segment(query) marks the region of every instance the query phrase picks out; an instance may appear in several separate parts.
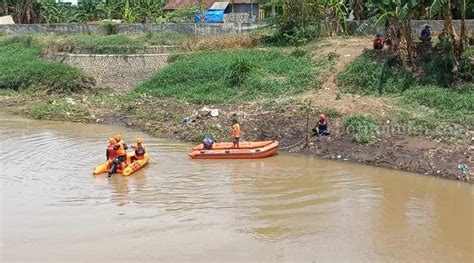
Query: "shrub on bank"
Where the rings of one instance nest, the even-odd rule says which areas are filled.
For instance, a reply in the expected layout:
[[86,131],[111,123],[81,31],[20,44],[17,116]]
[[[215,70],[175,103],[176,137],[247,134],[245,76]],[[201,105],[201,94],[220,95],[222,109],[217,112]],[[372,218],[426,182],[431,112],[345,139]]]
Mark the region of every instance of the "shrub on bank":
[[[166,98],[170,97],[195,103],[216,103],[239,102],[261,98],[276,98],[283,95],[294,95],[309,89],[318,87],[316,70],[309,56],[295,57],[286,55],[282,52],[275,50],[244,49],[246,50],[238,50],[214,52],[204,52],[175,57],[174,62],[158,72],[139,86],[134,92],[146,94],[161,98]],[[239,85],[231,85],[236,79]],[[237,61],[245,61],[240,63]]]
[[365,95],[380,95],[400,93],[406,90],[412,82],[412,78],[411,73],[401,67],[394,65],[390,62],[391,58],[387,58],[388,62],[380,63],[374,60],[374,52],[370,50],[366,50],[363,54],[348,65],[345,70],[337,76],[337,81],[341,88],[341,92]]
[[22,90],[31,89],[57,93],[64,92],[75,92],[91,88],[95,82],[92,78],[84,76],[80,70],[64,64],[51,62],[41,59],[41,49],[34,41],[32,37],[26,36],[20,37],[6,37],[0,41],[0,89]]
[[363,144],[367,144],[373,142],[376,138],[376,125],[375,120],[371,117],[360,114],[356,114],[351,116],[346,119],[344,123],[344,127],[352,134],[353,141]]

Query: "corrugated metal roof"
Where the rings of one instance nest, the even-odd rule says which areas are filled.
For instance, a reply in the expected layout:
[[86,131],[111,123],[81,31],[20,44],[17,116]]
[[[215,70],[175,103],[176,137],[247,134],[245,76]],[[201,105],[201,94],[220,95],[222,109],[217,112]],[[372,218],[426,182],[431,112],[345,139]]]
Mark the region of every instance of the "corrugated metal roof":
[[[167,10],[172,10],[189,7],[198,6],[200,1],[198,0],[169,0],[168,4],[162,9]],[[258,3],[258,0],[234,0],[235,5],[236,4],[243,4],[247,3],[248,4],[252,2],[253,4]],[[221,1],[211,0],[202,0],[203,5],[207,8],[212,6],[215,3]]]
[[[197,7],[198,6],[200,1],[198,0],[170,0],[167,5],[162,9],[167,10],[173,10],[182,8],[186,8],[195,6]],[[211,6],[215,1],[216,0],[202,0],[202,4],[207,8]]]
[[229,2],[216,2],[208,9],[213,10],[225,10],[229,4]]

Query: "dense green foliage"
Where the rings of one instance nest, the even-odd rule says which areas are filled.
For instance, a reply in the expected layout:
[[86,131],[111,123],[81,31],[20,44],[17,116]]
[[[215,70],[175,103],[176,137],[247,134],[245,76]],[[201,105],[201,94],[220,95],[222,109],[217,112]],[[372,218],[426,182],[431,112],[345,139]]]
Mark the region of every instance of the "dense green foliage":
[[[337,79],[343,92],[367,95],[381,95],[394,94],[401,95],[401,106],[408,110],[407,116],[403,117],[403,123],[415,128],[414,134],[422,133],[426,135],[437,129],[440,124],[447,122],[474,126],[474,117],[472,113],[474,109],[474,86],[468,82],[459,81],[446,84],[448,77],[451,81],[456,75],[451,74],[452,66],[445,62],[446,57],[440,55],[434,56],[430,54],[428,59],[420,61],[421,65],[425,70],[420,74],[414,76],[396,64],[384,59],[384,54],[370,51],[365,53],[348,65],[345,71],[339,74]],[[467,63],[464,67],[470,73],[471,65]],[[473,52],[469,49],[466,53]],[[413,117],[413,112],[418,113]],[[423,111],[423,107],[429,110]]]
[[191,22],[194,15],[195,7],[185,8],[174,11],[176,12],[164,13],[163,8],[168,1],[166,0],[79,0],[77,5],[72,5],[68,2],[53,0],[0,0],[0,16],[7,15],[12,15],[16,23],[76,23],[92,21],[111,20],[111,19],[124,21],[128,23],[148,23],[171,22]]
[[5,37],[0,40],[0,89],[22,90],[25,89],[40,89],[51,92],[72,92],[90,88],[93,83],[92,79],[84,76],[79,70],[70,66],[58,63],[51,62],[41,59],[41,49],[34,41],[32,37]]
[[344,127],[348,130],[348,132],[352,133],[352,137],[354,141],[360,143],[365,144],[373,142],[376,138],[376,122],[372,117],[358,114],[350,116],[346,119],[344,123]]
[[[293,95],[312,88],[317,88],[315,81],[315,68],[309,56],[298,57],[288,56],[278,50],[266,50],[248,49],[246,50],[198,53],[175,57],[173,63],[157,73],[137,88],[135,92],[163,98],[170,97],[197,103],[217,103],[236,102],[261,98],[274,98],[284,95]],[[237,75],[245,74],[239,81],[239,86],[229,84],[229,73],[233,79]],[[243,67],[239,61],[245,61]],[[328,65],[324,63],[321,67]]]
[[412,81],[411,73],[395,63],[391,62],[392,58],[388,58],[388,62],[380,63],[375,60],[376,53],[371,50],[370,51],[366,51],[359,57],[348,65],[345,71],[341,72],[337,77],[338,84],[341,86],[341,91],[348,93],[362,94],[363,95],[376,94],[381,95],[398,93],[402,92],[408,88]]
[[77,118],[82,119],[87,118],[90,114],[88,109],[83,105],[77,104],[73,105],[65,100],[59,98],[56,100],[50,99],[43,101],[39,101],[31,104],[27,109],[30,116],[36,119],[62,120],[66,119],[73,120]]

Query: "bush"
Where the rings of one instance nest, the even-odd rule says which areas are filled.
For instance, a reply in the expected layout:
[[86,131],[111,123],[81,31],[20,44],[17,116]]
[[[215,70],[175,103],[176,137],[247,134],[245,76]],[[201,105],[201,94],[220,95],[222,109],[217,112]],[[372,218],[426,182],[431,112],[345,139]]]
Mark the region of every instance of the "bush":
[[[315,71],[311,58],[307,56],[299,58],[288,56],[283,52],[272,50],[245,49],[241,50],[213,52],[205,52],[190,54],[180,57],[171,64],[158,72],[135,89],[135,93],[144,93],[161,98],[174,98],[195,103],[218,103],[239,102],[264,98],[276,98],[282,95],[292,95],[300,93],[311,88],[316,88]],[[229,85],[229,68],[232,68],[231,79],[237,79],[241,86],[235,87]],[[248,70],[251,64],[252,70]]]
[[32,37],[23,36],[21,37],[8,37],[0,41],[0,89],[22,90],[25,89],[38,89],[49,92],[74,92],[91,88],[94,83],[93,79],[85,76],[77,69],[67,65],[46,61],[41,59],[41,50],[37,44],[33,41]]
[[341,87],[341,91],[347,93],[352,93],[364,95],[379,95],[399,93],[405,91],[409,87],[413,80],[410,72],[397,65],[389,57],[385,62],[380,63],[375,60],[373,51],[366,51],[363,54],[348,65],[345,71],[341,72],[337,77],[337,82]]
[[344,126],[352,134],[353,141],[363,144],[367,144],[373,142],[376,138],[376,123],[372,117],[359,114],[348,117],[345,121]]
[[459,76],[462,78],[467,81],[472,81],[474,78],[474,64],[473,66],[474,60],[474,47],[470,47],[465,51],[461,57],[460,61],[459,70]]
[[247,59],[243,58],[238,58],[230,67],[228,80],[231,87],[238,86],[242,85],[243,82],[248,76],[254,66]]
[[57,100],[59,101],[51,100],[46,101],[41,101],[31,104],[28,109],[28,112],[30,116],[36,119],[60,120],[69,119],[69,120],[82,119],[86,118],[90,116],[88,109],[84,106],[77,105],[73,105],[63,100]]
[[118,25],[114,23],[108,23],[108,22],[101,25],[102,29],[105,35],[113,35],[118,34]]

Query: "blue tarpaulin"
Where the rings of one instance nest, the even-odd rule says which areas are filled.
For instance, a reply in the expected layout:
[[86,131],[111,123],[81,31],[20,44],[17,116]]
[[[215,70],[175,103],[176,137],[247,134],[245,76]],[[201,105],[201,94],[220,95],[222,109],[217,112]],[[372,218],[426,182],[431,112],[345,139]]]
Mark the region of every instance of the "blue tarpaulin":
[[197,11],[196,9],[194,19],[194,23],[201,23],[201,13],[198,9]]
[[223,23],[224,21],[224,10],[208,10],[205,14],[205,22],[208,23]]

